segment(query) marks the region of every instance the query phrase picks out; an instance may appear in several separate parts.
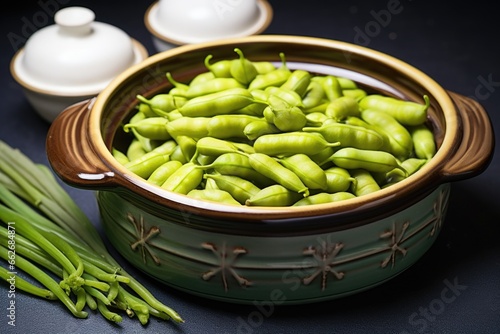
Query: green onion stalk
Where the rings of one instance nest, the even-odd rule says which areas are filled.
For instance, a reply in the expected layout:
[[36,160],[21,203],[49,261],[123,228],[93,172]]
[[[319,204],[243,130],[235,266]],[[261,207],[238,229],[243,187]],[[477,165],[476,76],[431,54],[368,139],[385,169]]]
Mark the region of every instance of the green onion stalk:
[[[36,286],[19,276],[15,277],[16,286],[26,293],[49,300],[60,300],[75,317],[86,318],[89,314],[83,310],[86,305],[92,310],[98,310],[103,317],[112,322],[122,322],[122,317],[111,309],[124,312],[130,317],[136,316],[142,324],[147,325],[150,315],[166,320],[170,319],[178,323],[185,322],[178,313],[160,301],[144,286],[130,274],[126,272],[108,251],[98,232],[86,215],[59,183],[51,170],[46,166],[33,161],[18,149],[13,148],[0,140],[0,220],[5,226],[0,225],[0,257],[9,262],[9,242],[12,237],[9,222],[15,222],[16,253],[15,265],[40,283],[43,287]],[[0,271],[0,279],[7,281],[11,277],[3,267]],[[75,302],[70,297],[72,293],[75,297]]]

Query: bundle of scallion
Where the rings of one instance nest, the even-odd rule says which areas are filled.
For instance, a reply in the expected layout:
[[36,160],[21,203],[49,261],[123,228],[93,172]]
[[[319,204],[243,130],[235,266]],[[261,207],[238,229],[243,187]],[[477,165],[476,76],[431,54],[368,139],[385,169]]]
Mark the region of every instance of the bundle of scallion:
[[[15,278],[15,287],[31,295],[53,300],[60,300],[75,317],[86,318],[89,313],[84,309],[98,310],[106,319],[119,323],[122,319],[120,312],[124,312],[130,317],[136,316],[142,324],[146,324],[151,315],[162,319],[183,322],[179,314],[161,302],[146,288],[123,269],[107,250],[98,232],[83,211],[58,182],[55,176],[47,166],[34,162],[18,149],[13,148],[0,140],[0,256],[8,265],[20,270],[25,274],[31,276],[30,280],[23,279],[18,273]],[[0,279],[7,280],[11,277],[11,271],[0,265]],[[32,284],[33,279],[41,284]]]

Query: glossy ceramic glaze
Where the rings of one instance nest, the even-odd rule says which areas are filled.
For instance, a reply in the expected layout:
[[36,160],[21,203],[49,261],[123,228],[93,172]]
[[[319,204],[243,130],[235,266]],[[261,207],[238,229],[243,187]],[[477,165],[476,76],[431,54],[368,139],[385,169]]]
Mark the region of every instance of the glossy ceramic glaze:
[[146,27],[152,35],[154,45],[158,51],[165,51],[180,45],[207,42],[225,38],[245,37],[262,33],[272,21],[273,13],[271,5],[267,0],[222,2],[209,2],[202,0],[177,1],[173,0],[160,0],[153,3],[145,13],[144,20]]
[[28,99],[38,113],[45,119],[50,122],[63,110],[70,105],[97,95],[116,76],[131,66],[145,59],[148,55],[143,45],[131,38],[122,30],[106,23],[95,21],[95,15],[93,11],[84,7],[68,7],[58,11],[54,18],[56,24],[45,27],[34,33],[28,40],[25,46],[16,53],[11,62],[11,73],[18,83],[22,85]]
[[[431,247],[444,223],[451,182],[476,176],[487,167],[493,153],[494,135],[488,116],[483,107],[470,98],[446,90],[425,74],[398,59],[363,47],[337,41],[295,36],[253,36],[181,47],[155,55],[120,75],[96,98],[84,101],[65,110],[51,126],[47,139],[48,158],[55,172],[68,184],[83,188],[97,190],[97,199],[105,231],[113,246],[138,268],[168,285],[201,296],[238,303],[252,303],[256,301],[272,301],[278,303],[305,303],[336,298],[364,290],[387,281],[412,265]],[[197,74],[206,71],[201,61],[208,53],[222,59],[231,57],[235,46],[240,47],[249,59],[279,62],[279,52],[285,52],[289,68],[300,68],[317,73],[343,76],[352,79],[369,92],[378,92],[417,101],[426,93],[430,98],[429,121],[433,128],[439,149],[434,157],[416,173],[401,182],[371,194],[340,202],[303,207],[272,208],[236,206],[200,201],[153,186],[129,172],[115,160],[110,152],[111,147],[124,147],[128,144],[118,130],[137,104],[136,95],[152,96],[171,87],[164,74],[169,72],[181,82],[187,82]]]

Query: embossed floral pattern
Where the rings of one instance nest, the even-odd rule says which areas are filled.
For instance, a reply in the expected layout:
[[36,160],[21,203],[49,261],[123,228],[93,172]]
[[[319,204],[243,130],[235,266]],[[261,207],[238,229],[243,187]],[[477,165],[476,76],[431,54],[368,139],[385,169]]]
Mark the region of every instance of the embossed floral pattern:
[[304,250],[303,253],[305,255],[312,255],[314,259],[315,267],[315,271],[310,275],[302,279],[304,286],[309,284],[317,278],[315,277],[321,276],[321,289],[325,290],[327,283],[328,274],[330,273],[338,279],[340,280],[344,277],[344,273],[335,270],[335,265],[334,260],[337,255],[343,247],[343,243],[336,243],[335,245],[331,245],[324,241],[321,243],[321,247],[317,248],[311,246]]
[[217,267],[209,270],[201,275],[204,280],[209,280],[216,275],[220,273],[222,281],[225,291],[228,291],[228,274],[232,277],[238,282],[240,286],[247,286],[251,285],[251,282],[238,274],[233,267],[233,263],[235,262],[239,255],[247,253],[247,250],[241,247],[234,247],[230,251],[224,242],[220,249],[215,245],[211,243],[206,242],[202,244],[202,248],[209,250],[216,256],[217,262]]
[[135,251],[140,247],[141,256],[144,263],[147,263],[146,255],[147,253],[157,266],[161,264],[159,257],[154,254],[149,243],[150,239],[159,234],[161,230],[156,226],[151,226],[146,233],[145,223],[142,215],[138,221],[133,215],[129,213],[127,216],[129,222],[131,222],[134,227],[135,231],[135,237],[138,239],[130,245],[131,249]]

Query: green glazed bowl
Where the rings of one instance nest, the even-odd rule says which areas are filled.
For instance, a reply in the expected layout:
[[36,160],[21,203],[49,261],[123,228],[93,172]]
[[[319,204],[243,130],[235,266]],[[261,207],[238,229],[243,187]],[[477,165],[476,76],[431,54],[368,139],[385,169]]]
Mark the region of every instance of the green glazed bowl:
[[[208,298],[236,303],[273,302],[283,304],[300,304],[332,299],[356,293],[386,282],[414,264],[434,243],[445,220],[451,182],[476,176],[486,169],[493,155],[494,135],[489,118],[482,106],[472,99],[446,90],[421,71],[393,57],[364,47],[337,41],[308,37],[263,35],[183,46],[154,55],[125,71],[94,99],[83,101],[68,108],[52,123],[47,138],[47,155],[53,170],[69,185],[95,191],[105,233],[113,246],[134,266],[171,287]],[[365,89],[417,101],[426,93],[430,99],[429,120],[433,127],[438,148],[436,155],[416,173],[401,182],[371,194],[339,202],[302,207],[282,207],[274,208],[235,206],[197,200],[161,189],[132,174],[114,159],[110,151],[111,147],[124,147],[128,144],[118,130],[135,109],[137,93],[149,97],[172,88],[164,73],[169,72],[179,81],[186,82],[205,70],[203,60],[208,53],[222,59],[232,58],[235,46],[241,48],[249,59],[279,62],[279,52],[285,53],[289,68],[342,76],[352,79]]]

